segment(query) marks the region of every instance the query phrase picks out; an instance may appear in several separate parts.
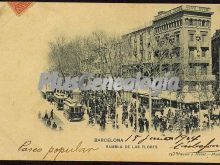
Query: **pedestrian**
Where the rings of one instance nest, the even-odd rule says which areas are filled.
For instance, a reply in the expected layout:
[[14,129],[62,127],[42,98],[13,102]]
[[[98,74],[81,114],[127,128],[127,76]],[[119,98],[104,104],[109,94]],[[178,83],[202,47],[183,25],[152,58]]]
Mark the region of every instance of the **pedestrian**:
[[149,132],[149,122],[145,117],[144,125],[145,123],[146,131]]
[[153,123],[155,129],[157,132],[157,128],[159,124],[159,118],[157,114],[154,118]]
[[47,122],[47,126],[51,126],[51,122],[49,118],[48,118]]
[[142,132],[142,128],[143,124],[142,119],[143,118],[139,117],[138,122],[139,128],[139,132]]
[[52,119],[54,119],[53,110],[53,108],[50,113],[51,120]]
[[131,113],[129,119],[131,126],[132,128],[133,125],[133,115]]
[[189,134],[190,128],[188,124],[187,123],[185,128],[186,130],[186,134]]
[[46,110],[44,117],[42,118],[45,120],[47,120],[49,118]]
[[128,128],[128,123],[126,118],[125,123],[126,128]]
[[56,129],[57,128],[57,124],[54,122],[52,126],[52,129]]

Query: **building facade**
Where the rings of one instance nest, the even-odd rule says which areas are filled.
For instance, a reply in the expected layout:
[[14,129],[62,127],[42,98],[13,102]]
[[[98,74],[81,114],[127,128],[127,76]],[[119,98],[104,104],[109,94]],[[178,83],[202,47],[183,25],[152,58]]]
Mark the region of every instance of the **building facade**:
[[133,52],[130,58],[129,63],[123,66],[123,72],[125,76],[134,75],[137,71],[141,71],[144,76],[154,77],[158,75],[163,76],[167,73],[172,76],[178,76],[181,82],[180,84],[181,90],[178,92],[172,92],[164,91],[160,97],[170,100],[181,102],[189,104],[192,103],[213,101],[214,97],[212,93],[212,86],[215,81],[215,77],[212,73],[211,42],[211,17],[213,13],[206,7],[184,5],[167,11],[160,11],[154,18],[151,25],[134,31],[123,36],[122,38],[130,43]]
[[216,31],[212,38],[212,64],[213,62],[212,70],[214,75],[216,75],[216,79],[215,90],[218,91],[219,91],[220,83],[220,76],[219,72],[220,66],[219,68],[220,62],[219,64],[220,54],[220,29],[218,30],[216,30]]

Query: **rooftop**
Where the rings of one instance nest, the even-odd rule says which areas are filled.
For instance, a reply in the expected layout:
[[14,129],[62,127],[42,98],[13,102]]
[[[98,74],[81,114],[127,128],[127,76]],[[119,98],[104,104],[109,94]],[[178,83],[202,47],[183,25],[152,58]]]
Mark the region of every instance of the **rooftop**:
[[146,30],[150,30],[152,26],[152,21],[151,21],[147,23],[142,26],[140,26],[136,28],[131,29],[126,33],[123,35],[122,36],[122,37],[127,36],[127,35],[136,33]]
[[213,12],[211,12],[211,9],[207,7],[192,6],[190,5],[183,5],[178,7],[177,7],[173,9],[166,11],[162,11],[158,12],[158,15],[154,17],[154,21],[158,20],[171,15],[177,13],[181,11],[191,11],[195,12],[206,13],[213,14]]

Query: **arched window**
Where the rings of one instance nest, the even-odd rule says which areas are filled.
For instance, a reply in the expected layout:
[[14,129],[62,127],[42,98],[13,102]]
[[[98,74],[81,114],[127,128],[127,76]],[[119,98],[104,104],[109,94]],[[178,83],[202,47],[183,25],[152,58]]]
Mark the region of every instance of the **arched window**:
[[198,26],[201,26],[201,20],[198,20]]
[[189,26],[193,26],[193,19],[189,19]]
[[177,27],[181,26],[180,25],[180,20],[178,20],[177,23]]
[[172,22],[170,22],[169,25],[170,28],[172,28]]
[[185,23],[188,27],[189,23],[189,19],[187,17],[185,20]]
[[202,20],[202,25],[204,28],[205,24],[205,20]]
[[197,26],[197,20],[195,19],[193,19],[193,26]]
[[209,27],[210,27],[210,21],[208,19],[206,22],[206,26]]

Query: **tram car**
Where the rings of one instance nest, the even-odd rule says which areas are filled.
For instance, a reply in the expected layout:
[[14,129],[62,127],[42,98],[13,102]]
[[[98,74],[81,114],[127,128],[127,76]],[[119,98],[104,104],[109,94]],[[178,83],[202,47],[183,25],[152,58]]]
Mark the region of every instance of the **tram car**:
[[70,92],[69,93],[69,97],[72,98],[72,99],[77,101],[80,102],[82,98],[81,97],[81,92],[78,88]]
[[64,116],[67,120],[71,122],[72,121],[79,121],[83,119],[84,114],[84,110],[83,105],[80,104],[77,100],[70,98],[69,98],[65,100],[64,103]]
[[58,110],[63,110],[64,108],[64,102],[67,98],[66,94],[61,92],[58,92],[54,94],[54,100],[55,106],[56,106]]
[[54,91],[52,90],[50,85],[45,85],[42,89],[41,91],[43,98],[47,100],[48,101],[53,101],[54,97]]

